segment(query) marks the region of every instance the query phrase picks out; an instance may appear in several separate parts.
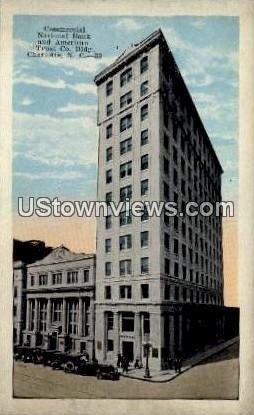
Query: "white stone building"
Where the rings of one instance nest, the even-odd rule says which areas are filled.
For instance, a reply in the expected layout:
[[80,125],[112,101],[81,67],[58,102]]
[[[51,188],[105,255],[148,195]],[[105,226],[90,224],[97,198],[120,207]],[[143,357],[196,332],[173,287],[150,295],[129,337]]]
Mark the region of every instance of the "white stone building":
[[[97,222],[96,307],[95,354],[100,361],[115,362],[118,354],[127,355],[132,360],[144,360],[144,343],[151,343],[150,367],[165,368],[169,358],[180,352],[186,352],[194,331],[192,317],[184,311],[189,304],[205,304],[215,308],[223,304],[222,233],[220,217],[169,217],[126,217],[123,212],[118,218],[111,214],[106,218],[100,217]],[[221,201],[221,166],[167,44],[162,32],[158,30],[136,45],[130,47],[109,66],[95,77],[98,90],[99,153],[98,158],[98,201],[119,201],[128,197],[133,201],[174,201],[182,211],[187,201]]]
[[26,302],[26,325],[23,331],[23,343],[29,346],[62,351],[68,351],[76,353],[87,351],[90,357],[93,357],[94,344],[94,308],[95,286],[95,254],[74,253],[65,247],[61,246],[56,248],[48,255],[43,259],[27,265],[27,274],[25,294]]

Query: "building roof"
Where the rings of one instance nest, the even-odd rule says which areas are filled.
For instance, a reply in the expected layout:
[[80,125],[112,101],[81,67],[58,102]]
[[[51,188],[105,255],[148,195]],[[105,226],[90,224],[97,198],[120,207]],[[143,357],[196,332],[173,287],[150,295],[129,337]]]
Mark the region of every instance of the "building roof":
[[76,253],[71,251],[66,247],[62,245],[52,250],[49,255],[48,255],[42,259],[28,265],[28,268],[36,266],[45,265],[50,265],[50,264],[66,262],[71,261],[75,261],[94,257],[96,255],[94,254]]
[[132,44],[127,48],[125,49],[123,53],[119,55],[117,59],[98,74],[94,77],[94,82],[98,85],[105,81],[109,76],[118,71],[126,64],[126,60],[130,61],[135,59],[139,55],[152,46],[160,41],[164,42],[168,45],[160,28],[152,33],[147,37],[140,42],[136,44]]

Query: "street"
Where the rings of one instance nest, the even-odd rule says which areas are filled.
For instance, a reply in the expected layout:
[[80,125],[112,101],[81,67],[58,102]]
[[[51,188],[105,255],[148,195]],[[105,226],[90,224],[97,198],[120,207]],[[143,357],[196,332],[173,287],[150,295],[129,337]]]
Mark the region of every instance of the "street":
[[147,398],[152,399],[237,399],[238,395],[239,362],[238,357],[239,344],[235,344],[221,352],[203,361],[198,365],[194,367],[167,383],[151,383],[139,380],[121,377],[119,381],[99,380],[95,377],[80,376],[73,374],[66,374],[62,371],[54,371],[49,367],[20,362],[14,362],[14,397],[19,398],[82,398],[86,399],[90,398],[143,399]]

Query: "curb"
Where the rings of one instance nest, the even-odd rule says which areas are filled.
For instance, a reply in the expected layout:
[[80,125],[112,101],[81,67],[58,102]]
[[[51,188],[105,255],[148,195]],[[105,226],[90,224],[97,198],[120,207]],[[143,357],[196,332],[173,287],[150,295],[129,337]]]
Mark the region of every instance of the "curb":
[[197,365],[202,361],[226,349],[234,344],[239,341],[239,337],[238,337],[228,340],[227,344],[224,344],[224,347],[218,349],[213,351],[211,349],[211,353],[209,355],[201,357],[195,362],[185,367],[183,367],[181,373],[176,373],[169,378],[171,379],[159,380],[152,379],[144,378],[140,378],[140,377],[123,374],[120,374],[120,376],[145,382],[158,383],[165,383],[169,382],[192,368],[193,367]]

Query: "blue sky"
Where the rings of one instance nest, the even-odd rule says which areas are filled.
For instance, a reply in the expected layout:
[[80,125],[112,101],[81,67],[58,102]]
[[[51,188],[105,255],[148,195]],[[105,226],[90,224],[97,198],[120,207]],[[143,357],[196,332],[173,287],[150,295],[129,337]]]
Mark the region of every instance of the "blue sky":
[[[106,17],[42,16],[14,16],[13,129],[14,144],[13,151],[13,204],[15,209],[18,196],[57,196],[61,199],[96,200],[96,178],[98,133],[96,125],[96,113],[97,103],[96,88],[93,82],[95,74],[109,64],[127,47],[132,43],[136,43],[158,28],[162,29],[190,92],[224,169],[223,182],[223,200],[236,200],[238,183],[238,50],[239,46],[238,17],[136,17],[128,16]],[[92,36],[91,45],[103,55],[102,59],[55,59],[27,58],[26,53],[30,44],[35,41],[37,32],[46,25],[59,26],[84,26]]]

